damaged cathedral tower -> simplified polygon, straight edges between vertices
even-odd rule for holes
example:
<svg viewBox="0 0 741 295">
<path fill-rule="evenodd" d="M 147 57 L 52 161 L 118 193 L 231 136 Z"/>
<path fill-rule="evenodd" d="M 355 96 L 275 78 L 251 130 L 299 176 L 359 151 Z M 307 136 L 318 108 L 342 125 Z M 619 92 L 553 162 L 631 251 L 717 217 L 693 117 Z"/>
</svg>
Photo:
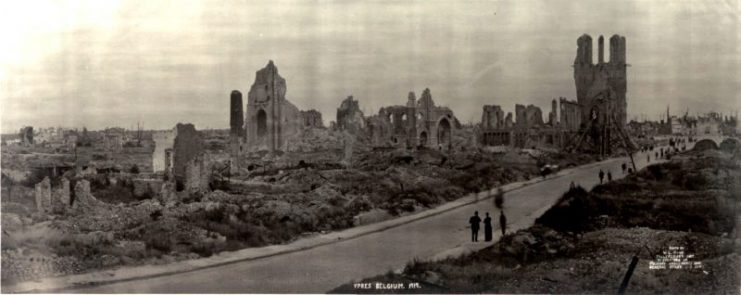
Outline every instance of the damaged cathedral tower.
<svg viewBox="0 0 741 295">
<path fill-rule="evenodd" d="M 627 90 L 626 67 L 626 44 L 625 37 L 614 35 L 610 38 L 610 51 L 609 62 L 604 62 L 604 39 L 601 35 L 598 40 L 598 61 L 594 65 L 592 57 L 592 39 L 589 35 L 585 34 L 577 39 L 578 48 L 574 66 L 574 76 L 578 102 L 582 107 L 582 122 L 587 122 L 603 114 L 614 113 L 618 124 L 624 127 L 627 123 L 626 111 L 627 107 L 626 94 Z"/>
</svg>

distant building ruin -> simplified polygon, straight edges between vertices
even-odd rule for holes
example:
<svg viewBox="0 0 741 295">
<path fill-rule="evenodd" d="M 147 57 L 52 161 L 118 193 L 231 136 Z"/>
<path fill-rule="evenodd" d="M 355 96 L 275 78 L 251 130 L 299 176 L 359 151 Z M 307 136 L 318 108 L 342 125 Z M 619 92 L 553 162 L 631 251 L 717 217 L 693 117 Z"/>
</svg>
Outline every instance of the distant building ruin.
<svg viewBox="0 0 741 295">
<path fill-rule="evenodd" d="M 344 100 L 343 100 L 340 106 L 337 110 L 336 119 L 336 127 L 340 130 L 348 130 L 352 134 L 356 134 L 360 130 L 364 129 L 366 125 L 365 118 L 363 113 L 360 109 L 358 101 L 353 99 L 353 96 L 349 96 Z"/>
<path fill-rule="evenodd" d="M 203 141 L 202 137 L 192 124 L 182 124 L 178 123 L 175 128 L 175 136 L 172 149 L 167 157 L 171 157 L 171 161 L 166 160 L 166 163 L 170 165 L 169 170 L 175 181 L 178 186 L 183 186 L 186 181 L 186 170 L 192 159 L 200 155 L 204 152 Z M 168 154 L 166 149 L 166 154 Z"/>
<path fill-rule="evenodd" d="M 255 80 L 248 94 L 247 110 L 245 116 L 244 128 L 246 133 L 245 145 L 248 151 L 258 151 L 262 150 L 273 151 L 285 151 L 290 141 L 299 135 L 305 127 L 323 127 L 321 113 L 315 110 L 302 112 L 285 97 L 287 89 L 285 79 L 279 75 L 277 68 L 271 59 L 264 69 L 257 70 Z"/>
<path fill-rule="evenodd" d="M 366 131 L 371 141 L 374 146 L 417 147 L 422 147 L 449 150 L 452 146 L 453 127 L 457 127 L 459 124 L 452 111 L 446 107 L 436 106 L 433 100 L 429 89 L 425 89 L 420 99 L 416 99 L 414 92 L 409 93 L 406 105 L 389 106 L 381 108 L 378 114 L 368 118 Z"/>
</svg>

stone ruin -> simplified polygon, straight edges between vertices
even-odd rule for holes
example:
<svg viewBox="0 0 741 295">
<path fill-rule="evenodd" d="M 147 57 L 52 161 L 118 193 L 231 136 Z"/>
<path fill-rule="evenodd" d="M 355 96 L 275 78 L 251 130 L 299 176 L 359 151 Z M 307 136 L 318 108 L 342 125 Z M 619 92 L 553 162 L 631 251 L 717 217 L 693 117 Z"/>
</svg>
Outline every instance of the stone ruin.
<svg viewBox="0 0 741 295">
<path fill-rule="evenodd" d="M 93 210 L 94 208 L 106 206 L 104 202 L 98 200 L 92 195 L 90 187 L 90 182 L 86 180 L 82 179 L 76 182 L 74 189 L 74 200 L 72 204 L 72 209 L 79 211 L 86 211 Z"/>
<path fill-rule="evenodd" d="M 516 104 L 515 109 L 515 126 L 519 128 L 528 128 L 536 126 L 540 126 L 544 125 L 543 119 L 542 112 L 540 108 L 531 104 L 527 106 Z"/>
<path fill-rule="evenodd" d="M 564 97 L 559 98 L 560 112 L 560 118 L 559 123 L 561 128 L 571 131 L 578 131 L 581 125 L 581 106 L 577 102 L 568 100 Z"/>
<path fill-rule="evenodd" d="M 324 128 L 322 117 L 322 115 L 319 111 L 312 109 L 311 110 L 305 111 L 300 111 L 301 119 L 302 117 L 303 125 L 304 127 L 319 128 Z"/>
<path fill-rule="evenodd" d="M 43 212 L 47 213 L 51 212 L 51 183 L 48 177 L 45 177 L 43 180 L 35 185 L 35 199 L 36 207 L 39 212 Z"/>
<path fill-rule="evenodd" d="M 176 134 L 171 154 L 172 160 L 171 174 L 178 187 L 184 186 L 186 181 L 187 175 L 186 170 L 190 162 L 196 157 L 204 153 L 203 140 L 200 134 L 192 124 L 182 124 L 178 123 L 175 128 L 175 132 Z"/>
<path fill-rule="evenodd" d="M 408 148 L 419 147 L 448 150 L 452 148 L 452 135 L 454 127 L 460 126 L 451 109 L 444 107 L 436 106 L 432 99 L 430 90 L 426 88 L 418 101 L 413 91 L 409 93 L 406 105 L 389 106 L 381 108 L 378 114 L 367 119 L 366 132 L 374 146 L 404 147 Z"/>
<path fill-rule="evenodd" d="M 34 143 L 34 132 L 33 127 L 29 126 L 28 126 L 21 128 L 19 132 L 21 144 L 28 146 L 29 145 L 33 145 Z"/>
<path fill-rule="evenodd" d="M 336 128 L 340 130 L 348 130 L 352 134 L 357 134 L 361 130 L 363 130 L 366 126 L 366 120 L 363 113 L 360 109 L 358 101 L 353 99 L 353 96 L 349 96 L 344 100 L 343 100 L 340 106 L 337 110 L 336 121 Z"/>
<path fill-rule="evenodd" d="M 240 138 L 244 136 L 244 121 L 243 104 L 242 93 L 237 90 L 232 90 L 230 97 L 230 136 Z"/>
<path fill-rule="evenodd" d="M 598 62 L 594 64 L 592 58 L 592 37 L 586 34 L 577 39 L 577 52 L 574 64 L 574 77 L 577 95 L 577 100 L 581 107 L 582 122 L 587 122 L 594 113 L 598 118 L 602 115 L 615 115 L 617 123 L 624 127 L 627 123 L 627 103 L 626 99 L 627 85 L 626 42 L 625 37 L 614 35 L 610 38 L 610 51 L 609 62 L 604 61 L 604 39 L 601 35 L 598 39 Z"/>
<path fill-rule="evenodd" d="M 204 154 L 200 154 L 191 159 L 188 163 L 186 169 L 185 190 L 191 193 L 204 192 L 210 190 L 211 172 L 210 166 L 206 160 Z"/>
<path fill-rule="evenodd" d="M 285 79 L 279 75 L 277 68 L 271 59 L 266 67 L 257 71 L 255 79 L 248 94 L 247 110 L 245 116 L 244 128 L 246 133 L 245 144 L 247 151 L 259 151 L 263 150 L 272 151 L 285 151 L 289 141 L 299 136 L 305 127 L 323 127 L 321 113 L 315 110 L 302 112 L 285 97 L 287 89 Z"/>
</svg>

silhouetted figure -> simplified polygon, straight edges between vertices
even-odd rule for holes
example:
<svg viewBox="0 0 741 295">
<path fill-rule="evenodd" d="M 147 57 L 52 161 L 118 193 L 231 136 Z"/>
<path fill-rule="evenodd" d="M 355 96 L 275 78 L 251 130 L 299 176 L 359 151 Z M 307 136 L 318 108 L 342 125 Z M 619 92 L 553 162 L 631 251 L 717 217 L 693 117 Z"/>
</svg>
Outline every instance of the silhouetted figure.
<svg viewBox="0 0 741 295">
<path fill-rule="evenodd" d="M 626 163 L 623 163 L 621 167 L 622 167 L 623 174 L 627 173 L 626 172 L 627 167 Z"/>
<path fill-rule="evenodd" d="M 655 154 L 655 158 L 658 159 L 659 159 L 659 154 L 657 151 Z"/>
<path fill-rule="evenodd" d="M 488 212 L 487 212 L 483 222 L 484 224 L 485 237 L 485 241 L 489 242 L 490 241 L 492 240 L 492 228 L 491 219 Z"/>
<path fill-rule="evenodd" d="M 600 184 L 604 183 L 603 182 L 603 180 L 605 175 L 604 171 L 600 169 L 599 173 L 598 174 L 600 180 Z"/>
<path fill-rule="evenodd" d="M 504 236 L 506 231 L 506 227 L 507 221 L 505 216 L 502 209 L 502 211 L 500 211 L 500 224 L 502 235 L 503 236 Z"/>
<path fill-rule="evenodd" d="M 647 162 L 650 162 L 650 154 L 647 154 Z"/>
<path fill-rule="evenodd" d="M 609 172 L 608 170 L 607 175 L 608 182 L 612 181 L 612 175 L 610 170 Z"/>
<path fill-rule="evenodd" d="M 576 184 L 572 181 L 570 184 L 570 189 L 575 189 L 576 188 Z"/>
<path fill-rule="evenodd" d="M 474 216 L 471 217 L 469 221 L 472 233 L 472 240 L 473 242 L 477 242 L 478 237 L 478 233 L 480 226 L 481 220 L 479 216 L 478 215 L 478 211 L 475 211 Z"/>
<path fill-rule="evenodd" d="M 632 174 L 633 173 L 633 169 L 632 168 L 628 168 L 628 174 Z"/>
</svg>

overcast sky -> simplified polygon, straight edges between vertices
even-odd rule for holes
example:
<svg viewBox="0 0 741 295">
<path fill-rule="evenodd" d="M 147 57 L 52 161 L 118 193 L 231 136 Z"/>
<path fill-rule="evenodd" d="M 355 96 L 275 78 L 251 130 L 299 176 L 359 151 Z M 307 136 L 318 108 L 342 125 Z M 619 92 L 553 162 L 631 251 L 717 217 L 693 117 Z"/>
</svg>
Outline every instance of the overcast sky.
<svg viewBox="0 0 741 295">
<path fill-rule="evenodd" d="M 2 132 L 16 132 L 23 125 L 101 128 L 112 126 L 130 127 L 141 121 L 146 129 L 170 129 L 178 122 L 193 122 L 197 128 L 229 128 L 229 93 L 235 89 L 247 93 L 257 71 L 272 59 L 287 82 L 287 98 L 301 109 L 314 108 L 322 112 L 325 123 L 335 119 L 336 109 L 344 98 L 353 94 L 367 115 L 377 112 L 380 106 L 405 103 L 409 90 L 419 94 L 428 86 L 436 103 L 449 106 L 462 122 L 479 122 L 482 104 L 498 104 L 513 112 L 515 103 L 539 105 L 547 117 L 551 99 L 560 96 L 576 99 L 572 65 L 575 57 L 577 37 L 588 32 L 596 40 L 599 35 L 619 34 L 626 37 L 628 70 L 628 119 L 643 115 L 656 120 L 671 103 L 672 113 L 719 111 L 729 113 L 741 110 L 741 1 L 582 1 L 560 0 L 532 1 L 396 1 L 367 3 L 362 1 L 270 1 L 4 1 L 1 5 L 0 87 Z"/>
</svg>

